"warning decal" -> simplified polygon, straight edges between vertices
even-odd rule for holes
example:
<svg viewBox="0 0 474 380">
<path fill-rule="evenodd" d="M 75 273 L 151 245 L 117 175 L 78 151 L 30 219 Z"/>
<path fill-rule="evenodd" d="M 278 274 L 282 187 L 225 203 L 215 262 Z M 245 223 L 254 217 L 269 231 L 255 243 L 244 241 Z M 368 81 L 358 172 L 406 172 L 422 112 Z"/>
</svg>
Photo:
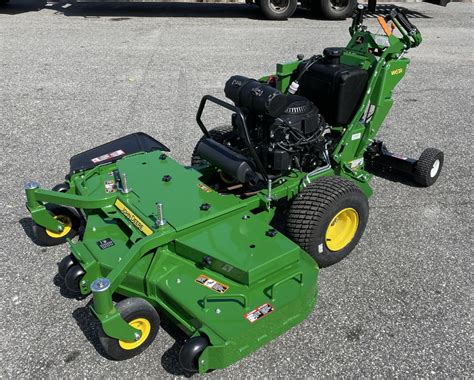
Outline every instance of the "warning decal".
<svg viewBox="0 0 474 380">
<path fill-rule="evenodd" d="M 117 157 L 124 155 L 125 153 L 124 151 L 120 149 L 121 150 L 116 150 L 116 151 L 105 154 L 98 157 L 92 158 L 91 161 L 95 164 Z"/>
<path fill-rule="evenodd" d="M 253 323 L 258 320 L 266 316 L 275 310 L 274 309 L 270 304 L 269 304 L 267 303 L 259 307 L 244 315 L 245 318 L 251 323 Z"/>
<path fill-rule="evenodd" d="M 201 285 L 202 285 L 206 287 L 219 293 L 223 293 L 228 290 L 229 286 L 225 285 L 214 280 L 210 278 L 205 275 L 201 274 L 195 281 Z"/>
</svg>

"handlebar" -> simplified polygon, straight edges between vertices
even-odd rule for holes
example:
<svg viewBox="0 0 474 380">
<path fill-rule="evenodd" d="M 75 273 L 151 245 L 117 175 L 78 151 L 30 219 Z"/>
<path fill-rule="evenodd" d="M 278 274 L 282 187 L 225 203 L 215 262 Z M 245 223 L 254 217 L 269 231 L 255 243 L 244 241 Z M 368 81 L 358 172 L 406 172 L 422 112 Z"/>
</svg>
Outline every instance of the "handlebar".
<svg viewBox="0 0 474 380">
<path fill-rule="evenodd" d="M 404 13 L 398 8 L 396 8 L 391 11 L 389 15 L 385 17 L 385 20 L 394 22 L 397 27 L 401 26 L 407 33 L 407 34 L 411 36 L 415 34 L 418 30 L 408 19 Z"/>
<path fill-rule="evenodd" d="M 392 30 L 395 26 L 399 30 L 402 35 L 401 39 L 406 46 L 407 50 L 409 48 L 418 46 L 422 40 L 421 35 L 415 25 L 410 22 L 404 12 L 399 8 L 394 8 L 386 17 L 378 16 L 377 19 L 385 34 L 389 37 L 392 35 L 392 31 L 387 24 L 390 20 L 392 23 Z M 357 31 L 364 31 L 367 29 L 363 24 L 363 17 L 367 9 L 363 4 L 358 4 L 353 17 L 353 21 L 350 30 L 352 34 Z M 375 2 L 371 2 L 369 5 L 369 11 L 373 13 L 375 12 Z"/>
</svg>

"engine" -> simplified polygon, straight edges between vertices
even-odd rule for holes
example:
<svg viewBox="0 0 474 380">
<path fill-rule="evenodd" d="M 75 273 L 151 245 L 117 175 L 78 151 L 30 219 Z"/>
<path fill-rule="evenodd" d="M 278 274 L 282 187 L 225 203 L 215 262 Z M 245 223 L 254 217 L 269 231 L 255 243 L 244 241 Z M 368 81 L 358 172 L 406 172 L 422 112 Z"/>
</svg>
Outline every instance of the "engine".
<svg viewBox="0 0 474 380">
<path fill-rule="evenodd" d="M 309 171 L 322 164 L 325 141 L 323 135 L 326 125 L 316 106 L 305 97 L 294 95 L 284 95 L 274 88 L 270 86 L 242 76 L 233 76 L 227 81 L 224 94 L 243 110 L 251 143 L 268 173 L 275 175 L 286 174 L 294 168 L 301 170 Z M 231 148 L 248 157 L 249 153 L 243 141 L 245 137 L 237 115 L 233 115 L 232 124 L 238 140 L 230 143 Z"/>
</svg>

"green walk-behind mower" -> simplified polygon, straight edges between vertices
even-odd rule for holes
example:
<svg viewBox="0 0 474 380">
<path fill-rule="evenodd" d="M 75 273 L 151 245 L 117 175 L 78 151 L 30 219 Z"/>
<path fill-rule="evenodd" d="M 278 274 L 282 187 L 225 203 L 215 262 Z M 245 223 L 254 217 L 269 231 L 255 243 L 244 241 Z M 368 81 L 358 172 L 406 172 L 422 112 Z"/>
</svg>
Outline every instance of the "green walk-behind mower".
<svg viewBox="0 0 474 380">
<path fill-rule="evenodd" d="M 144 351 L 156 337 L 160 324 L 159 314 L 164 315 L 189 335 L 178 356 L 184 370 L 202 373 L 227 366 L 244 357 L 305 319 L 316 303 L 318 270 L 342 260 L 358 243 L 368 221 L 371 172 L 378 170 L 403 173 L 422 186 L 432 185 L 440 175 L 444 154 L 436 149 L 426 149 L 418 161 L 391 152 L 375 137 L 392 104 L 392 91 L 404 75 L 409 62 L 404 53 L 421 43 L 421 34 L 398 8 L 379 20 L 383 34 L 372 34 L 363 24 L 363 7 L 359 6 L 350 29 L 351 39 L 346 48 L 326 48 L 324 54 L 277 65 L 277 73 L 255 80 L 240 76 L 232 76 L 225 85 L 225 94 L 233 104 L 208 95 L 202 98 L 196 118 L 203 135 L 194 150 L 191 166 L 182 166 L 170 157 L 166 146 L 143 133 L 131 134 L 72 157 L 66 181 L 51 190 L 42 189 L 35 181 L 26 185 L 27 207 L 35 224 L 36 239 L 47 246 L 68 242 L 71 253 L 59 263 L 59 272 L 69 290 L 93 296 L 92 311 L 99 321 L 99 339 L 107 355 L 114 360 L 128 359 Z M 229 126 L 208 130 L 200 117 L 209 101 L 231 112 Z M 122 301 L 114 303 L 113 294 L 124 296 Z"/>
</svg>

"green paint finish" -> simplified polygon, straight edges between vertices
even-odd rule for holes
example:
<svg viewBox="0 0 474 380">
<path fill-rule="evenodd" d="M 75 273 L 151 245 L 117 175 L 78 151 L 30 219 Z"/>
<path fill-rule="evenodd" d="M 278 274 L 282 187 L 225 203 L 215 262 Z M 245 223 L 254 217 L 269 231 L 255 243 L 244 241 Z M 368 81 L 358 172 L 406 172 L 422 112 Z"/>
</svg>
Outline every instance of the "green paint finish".
<svg viewBox="0 0 474 380">
<path fill-rule="evenodd" d="M 299 254 L 299 247 L 281 234 L 271 237 L 266 235 L 269 225 L 259 217 L 249 212 L 245 212 L 226 219 L 225 223 L 216 224 L 207 229 L 190 234 L 176 240 L 176 252 L 184 257 L 200 262 L 207 256 L 213 263 L 208 267 L 214 271 L 220 273 L 233 280 L 250 286 L 269 274 L 280 270 L 284 267 L 297 261 Z"/>
<path fill-rule="evenodd" d="M 297 68 L 301 61 L 297 60 L 298 61 L 293 61 L 285 63 L 278 63 L 276 67 L 276 73 L 277 81 L 276 86 L 279 91 L 286 93 L 291 82 L 291 77 L 293 73 Z"/>
</svg>

